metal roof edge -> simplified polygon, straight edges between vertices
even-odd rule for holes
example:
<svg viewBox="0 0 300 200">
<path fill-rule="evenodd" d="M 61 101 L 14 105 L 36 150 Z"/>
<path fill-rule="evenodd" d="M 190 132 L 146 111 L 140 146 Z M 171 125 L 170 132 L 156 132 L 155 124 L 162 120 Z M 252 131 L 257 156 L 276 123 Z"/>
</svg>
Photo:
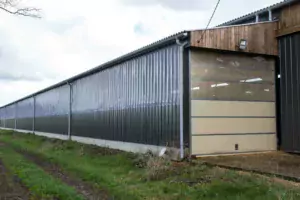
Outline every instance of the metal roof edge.
<svg viewBox="0 0 300 200">
<path fill-rule="evenodd" d="M 183 40 L 188 38 L 189 36 L 190 31 L 185 30 L 180 32 L 179 32 L 152 43 L 119 57 L 104 63 L 100 65 L 89 70 L 74 76 L 46 88 L 34 93 L 17 100 L 5 105 L 0 107 L 0 109 L 11 105 L 24 100 L 35 96 L 42 93 L 73 82 L 79 79 L 98 72 L 105 69 L 126 61 L 144 54 L 155 50 L 171 44 L 176 43 L 176 39 L 178 39 Z"/>
<path fill-rule="evenodd" d="M 239 22 L 255 16 L 257 14 L 261 14 L 267 12 L 269 11 L 267 10 L 272 10 L 276 9 L 281 8 L 288 5 L 296 2 L 300 0 L 285 0 L 281 2 L 279 2 L 277 3 L 267 7 L 261 9 L 247 14 L 237 18 L 231 20 L 218 25 L 215 27 L 230 26 L 230 24 Z"/>
<path fill-rule="evenodd" d="M 266 21 L 254 23 L 243 24 L 231 25 L 225 26 L 215 27 L 204 29 L 194 29 L 189 31 L 191 32 L 196 31 L 200 31 L 213 30 L 218 29 L 229 28 L 233 27 L 246 26 L 257 25 L 262 24 L 273 23 L 278 22 L 278 20 L 274 20 L 272 21 Z"/>
</svg>

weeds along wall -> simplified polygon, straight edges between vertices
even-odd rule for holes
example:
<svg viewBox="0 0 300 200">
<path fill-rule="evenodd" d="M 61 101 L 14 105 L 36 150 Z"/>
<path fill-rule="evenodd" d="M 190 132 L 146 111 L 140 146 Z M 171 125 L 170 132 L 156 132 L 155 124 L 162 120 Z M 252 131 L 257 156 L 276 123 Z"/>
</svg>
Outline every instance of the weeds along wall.
<svg viewBox="0 0 300 200">
<path fill-rule="evenodd" d="M 178 45 L 171 45 L 157 50 L 126 61 L 114 66 L 88 76 L 72 81 L 72 82 L 44 92 L 35 96 L 1 108 L 0 110 L 1 122 L 1 127 L 22 130 L 48 133 L 60 135 L 68 135 L 69 129 L 72 137 L 77 137 L 145 144 L 159 146 L 167 146 L 179 147 L 179 121 L 180 111 L 179 105 L 180 101 L 179 88 L 179 71 L 181 59 L 180 48 Z M 69 121 L 69 113 L 71 110 L 71 117 Z"/>
</svg>

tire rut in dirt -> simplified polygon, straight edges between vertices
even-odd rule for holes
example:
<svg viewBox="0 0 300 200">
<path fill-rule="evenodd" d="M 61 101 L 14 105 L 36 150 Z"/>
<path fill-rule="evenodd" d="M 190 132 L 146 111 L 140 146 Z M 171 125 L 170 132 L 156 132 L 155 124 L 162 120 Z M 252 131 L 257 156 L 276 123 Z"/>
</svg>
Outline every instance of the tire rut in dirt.
<svg viewBox="0 0 300 200">
<path fill-rule="evenodd" d="M 14 149 L 19 153 L 22 154 L 25 158 L 33 162 L 39 166 L 46 172 L 54 177 L 59 179 L 66 184 L 72 187 L 87 200 L 113 200 L 113 198 L 110 198 L 107 192 L 98 188 L 95 186 L 80 179 L 68 174 L 57 165 L 46 160 L 46 159 L 39 155 L 31 153 L 27 151 L 18 149 Z"/>
<path fill-rule="evenodd" d="M 21 180 L 16 176 L 10 176 L 10 175 L 6 169 L 1 159 L 0 160 L 0 200 L 4 199 L 7 200 L 28 200 L 30 195 L 29 196 L 29 191 L 21 184 Z"/>
</svg>

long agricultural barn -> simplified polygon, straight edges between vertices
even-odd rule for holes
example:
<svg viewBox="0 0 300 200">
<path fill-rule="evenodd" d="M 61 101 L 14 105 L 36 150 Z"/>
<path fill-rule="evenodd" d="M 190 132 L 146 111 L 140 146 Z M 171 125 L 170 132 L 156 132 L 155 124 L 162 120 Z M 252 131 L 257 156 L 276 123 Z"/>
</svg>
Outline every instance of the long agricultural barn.
<svg viewBox="0 0 300 200">
<path fill-rule="evenodd" d="M 43 90 L 0 108 L 1 128 L 27 132 L 33 132 L 38 135 L 71 140 L 135 152 L 159 151 L 166 146 L 176 151 L 183 158 L 184 153 L 196 156 L 200 156 L 271 151 L 281 149 L 294 152 L 300 150 L 299 115 L 299 98 L 298 69 L 300 13 L 300 1 L 288 0 L 223 24 L 219 27 L 206 30 L 183 31 L 123 56 Z"/>
</svg>

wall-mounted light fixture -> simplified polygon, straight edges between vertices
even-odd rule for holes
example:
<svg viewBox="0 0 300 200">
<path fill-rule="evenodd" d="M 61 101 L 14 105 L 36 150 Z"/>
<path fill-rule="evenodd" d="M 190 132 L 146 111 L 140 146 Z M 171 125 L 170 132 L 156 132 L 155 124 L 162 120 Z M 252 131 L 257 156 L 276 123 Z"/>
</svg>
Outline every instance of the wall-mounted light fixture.
<svg viewBox="0 0 300 200">
<path fill-rule="evenodd" d="M 241 50 L 245 50 L 247 47 L 247 40 L 243 39 L 240 40 L 239 49 Z"/>
</svg>

